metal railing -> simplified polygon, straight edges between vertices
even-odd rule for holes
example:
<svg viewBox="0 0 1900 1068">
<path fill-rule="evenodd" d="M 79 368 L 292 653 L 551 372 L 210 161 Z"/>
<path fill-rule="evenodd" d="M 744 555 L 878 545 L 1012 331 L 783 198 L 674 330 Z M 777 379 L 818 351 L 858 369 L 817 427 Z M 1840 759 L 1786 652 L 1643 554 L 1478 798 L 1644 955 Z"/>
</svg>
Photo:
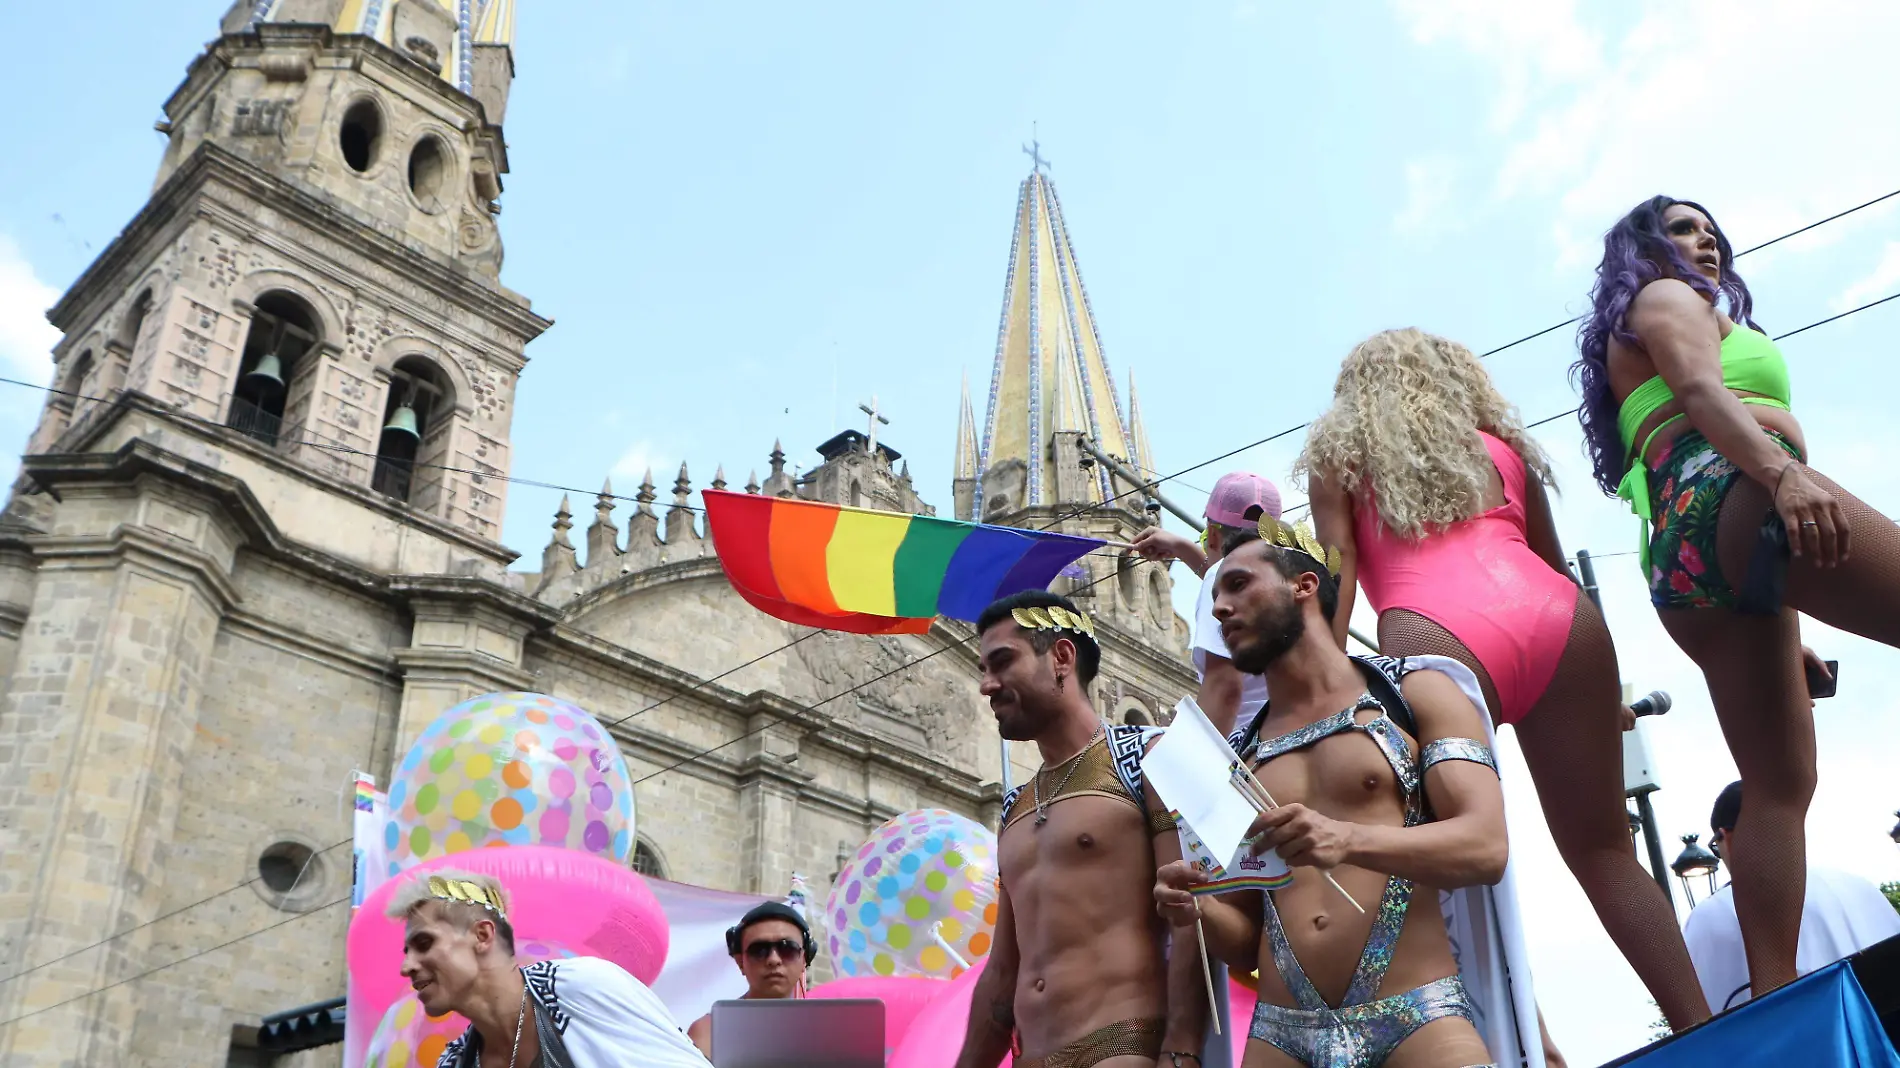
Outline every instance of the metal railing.
<svg viewBox="0 0 1900 1068">
<path fill-rule="evenodd" d="M 409 502 L 414 480 L 414 462 L 379 457 L 374 464 L 371 480 L 371 488 L 379 493 L 403 502 Z"/>
<path fill-rule="evenodd" d="M 253 402 L 234 395 L 231 405 L 226 425 L 270 447 L 277 446 L 282 426 L 282 416 L 271 413 Z"/>
</svg>

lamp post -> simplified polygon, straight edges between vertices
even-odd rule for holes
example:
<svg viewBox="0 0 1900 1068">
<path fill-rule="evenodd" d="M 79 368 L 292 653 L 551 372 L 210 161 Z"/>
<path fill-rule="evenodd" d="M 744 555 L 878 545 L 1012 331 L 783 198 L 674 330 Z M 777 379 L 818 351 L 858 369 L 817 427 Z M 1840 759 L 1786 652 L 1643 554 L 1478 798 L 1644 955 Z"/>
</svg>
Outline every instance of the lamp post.
<svg viewBox="0 0 1900 1068">
<path fill-rule="evenodd" d="M 1896 845 L 1900 845 L 1900 822 L 1896 822 L 1895 826 L 1890 832 L 1890 836 Z M 1896 810 L 1895 816 L 1900 818 L 1900 810 Z"/>
<path fill-rule="evenodd" d="M 1664 863 L 1657 822 L 1649 796 L 1659 788 L 1640 726 L 1623 733 L 1623 762 L 1626 798 L 1634 800 L 1637 808 L 1630 818 L 1632 840 L 1639 829 L 1644 837 L 1648 855 L 1650 872 L 1673 909 L 1674 905 L 1669 875 Z M 1601 598 L 1590 553 L 1580 549 L 1576 554 L 1574 575 L 1581 589 L 1601 611 Z M 1631 695 L 1628 684 L 1624 684 L 1623 700 L 1627 703 Z M 1667 711 L 1666 699 L 1655 711 Z"/>
<path fill-rule="evenodd" d="M 1719 867 L 1719 858 L 1699 844 L 1699 834 L 1684 834 L 1681 839 L 1684 844 L 1683 850 L 1669 867 L 1679 877 L 1690 906 L 1694 908 L 1695 900 L 1693 880 L 1699 876 L 1706 877 L 1708 892 L 1711 896 L 1716 890 L 1716 873 Z"/>
</svg>

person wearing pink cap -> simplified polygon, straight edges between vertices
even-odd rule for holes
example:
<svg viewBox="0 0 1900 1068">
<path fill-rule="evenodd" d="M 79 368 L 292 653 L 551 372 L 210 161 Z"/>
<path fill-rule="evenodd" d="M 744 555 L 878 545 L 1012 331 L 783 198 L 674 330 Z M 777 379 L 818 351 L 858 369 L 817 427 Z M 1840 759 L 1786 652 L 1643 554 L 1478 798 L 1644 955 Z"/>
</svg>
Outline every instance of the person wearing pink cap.
<svg viewBox="0 0 1900 1068">
<path fill-rule="evenodd" d="M 1202 683 L 1196 699 L 1209 718 L 1225 735 L 1246 729 L 1268 698 L 1264 677 L 1244 674 L 1235 669 L 1213 614 L 1213 592 L 1221 558 L 1237 534 L 1254 529 L 1263 513 L 1279 519 L 1282 511 L 1280 492 L 1270 480 L 1251 472 L 1237 471 L 1222 475 L 1211 492 L 1203 515 L 1207 520 L 1203 549 L 1184 537 L 1155 526 L 1144 531 L 1133 542 L 1135 549 L 1153 560 L 1180 560 L 1203 579 L 1192 626 L 1192 655 Z"/>
</svg>

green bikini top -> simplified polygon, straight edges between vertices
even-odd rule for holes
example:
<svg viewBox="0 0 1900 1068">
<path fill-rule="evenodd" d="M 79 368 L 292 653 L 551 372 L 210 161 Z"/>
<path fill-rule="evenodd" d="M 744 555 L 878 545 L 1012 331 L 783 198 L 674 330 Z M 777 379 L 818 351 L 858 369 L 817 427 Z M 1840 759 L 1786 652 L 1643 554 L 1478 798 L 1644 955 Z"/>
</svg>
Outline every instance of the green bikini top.
<svg viewBox="0 0 1900 1068">
<path fill-rule="evenodd" d="M 1653 513 L 1644 458 L 1653 439 L 1664 428 L 1685 417 L 1681 412 L 1657 425 L 1643 441 L 1640 448 L 1634 447 L 1636 435 L 1643 423 L 1676 397 L 1673 391 L 1659 374 L 1640 384 L 1622 403 L 1618 416 L 1619 430 L 1630 466 L 1618 488 L 1618 494 L 1644 522 L 1640 545 L 1641 565 L 1648 571 L 1648 542 Z M 1773 341 L 1756 330 L 1736 323 L 1719 348 L 1724 388 L 1760 395 L 1739 398 L 1741 402 L 1791 410 L 1791 383 L 1785 359 Z"/>
<path fill-rule="evenodd" d="M 1723 384 L 1726 388 L 1760 395 L 1742 398 L 1745 403 L 1755 403 L 1789 410 L 1791 403 L 1791 384 L 1785 360 L 1777 346 L 1762 333 L 1737 323 L 1720 345 Z M 1676 398 L 1673 391 L 1659 374 L 1639 385 L 1621 404 L 1618 422 L 1623 445 L 1633 464 L 1639 464 L 1648 444 L 1646 439 L 1643 450 L 1632 452 L 1637 432 L 1649 417 Z"/>
</svg>

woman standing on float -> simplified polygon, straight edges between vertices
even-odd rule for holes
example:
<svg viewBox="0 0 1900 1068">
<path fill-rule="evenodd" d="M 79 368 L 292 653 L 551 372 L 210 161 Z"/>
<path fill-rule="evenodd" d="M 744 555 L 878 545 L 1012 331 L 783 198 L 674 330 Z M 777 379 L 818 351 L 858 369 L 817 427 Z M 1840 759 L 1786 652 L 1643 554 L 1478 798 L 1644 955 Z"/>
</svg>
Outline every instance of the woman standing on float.
<svg viewBox="0 0 1900 1068">
<path fill-rule="evenodd" d="M 1803 665 L 1819 663 L 1800 643 L 1797 612 L 1889 645 L 1900 645 L 1900 528 L 1806 464 L 1806 439 L 1792 411 L 1788 370 L 1779 349 L 1752 323 L 1750 291 L 1732 269 L 1731 246 L 1709 213 L 1693 203 L 1660 196 L 1640 204 L 1608 232 L 1575 367 L 1585 399 L 1579 415 L 1600 486 L 1625 498 L 1646 522 L 1641 566 L 1664 628 L 1702 670 L 1748 800 L 1729 849 L 1735 901 L 1755 996 L 1793 980 L 1805 887 L 1805 816 L 1815 783 L 1815 736 Z"/>
<path fill-rule="evenodd" d="M 1306 475 L 1317 537 L 1342 552 L 1337 637 L 1343 644 L 1356 581 L 1379 613 L 1378 634 L 1385 655 L 1449 655 L 1477 673 L 1495 722 L 1513 724 L 1555 843 L 1614 941 L 1677 1030 L 1710 1015 L 1672 911 L 1629 847 L 1621 764 L 1622 717 L 1615 652 L 1602 617 L 1570 576 L 1547 502 L 1548 462 L 1468 348 L 1409 328 L 1381 333 L 1358 345 L 1341 365 L 1332 407 L 1314 423 L 1295 471 Z"/>
</svg>

